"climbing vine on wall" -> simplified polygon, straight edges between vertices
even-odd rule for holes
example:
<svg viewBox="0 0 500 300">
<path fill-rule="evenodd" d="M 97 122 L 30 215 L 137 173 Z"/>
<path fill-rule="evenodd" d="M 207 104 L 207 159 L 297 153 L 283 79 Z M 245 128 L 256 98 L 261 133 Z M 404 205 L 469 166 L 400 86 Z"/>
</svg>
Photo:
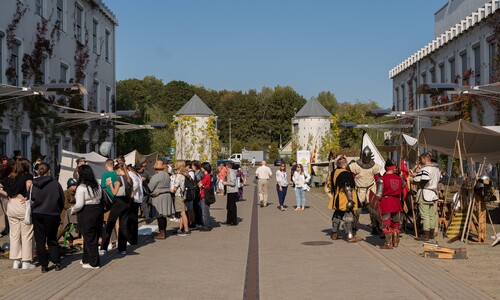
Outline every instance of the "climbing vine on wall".
<svg viewBox="0 0 500 300">
<path fill-rule="evenodd" d="M 21 68 L 23 76 L 23 85 L 30 85 L 32 79 L 34 76 L 34 85 L 38 85 L 43 83 L 43 77 L 44 75 L 41 69 L 42 61 L 43 63 L 44 54 L 48 55 L 49 59 L 52 55 L 55 43 L 45 37 L 48 28 L 47 27 L 49 20 L 42 18 L 42 20 L 37 23 L 37 29 L 36 38 L 33 49 L 31 54 L 25 53 L 23 56 Z"/>
<path fill-rule="evenodd" d="M 6 43 L 8 52 L 12 52 L 17 42 L 15 35 L 15 32 L 22 18 L 27 10 L 23 2 L 17 1 L 16 7 L 16 11 L 11 22 L 8 26 L 6 32 Z M 7 61 L 8 62 L 8 66 L 5 72 L 7 78 L 7 82 L 12 85 L 16 85 L 18 76 L 15 63 L 15 57 L 12 55 L 10 55 Z"/>
</svg>

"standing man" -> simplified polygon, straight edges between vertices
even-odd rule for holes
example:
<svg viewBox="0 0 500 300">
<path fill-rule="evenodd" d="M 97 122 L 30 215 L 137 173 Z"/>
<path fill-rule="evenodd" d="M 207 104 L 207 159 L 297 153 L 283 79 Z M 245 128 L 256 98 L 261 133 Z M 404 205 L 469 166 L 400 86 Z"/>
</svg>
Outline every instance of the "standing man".
<svg viewBox="0 0 500 300">
<path fill-rule="evenodd" d="M 341 238 L 338 233 L 342 220 L 345 224 L 345 228 L 347 236 L 346 239 L 348 243 L 355 243 L 362 240 L 360 238 L 356 237 L 353 231 L 353 224 L 355 221 L 354 213 L 358 207 L 357 202 L 358 204 L 355 188 L 355 184 L 352 173 L 346 169 L 347 167 L 347 159 L 343 156 L 337 160 L 336 167 L 337 167 L 330 176 L 331 180 L 330 184 L 332 197 L 330 198 L 330 202 L 328 208 L 335 210 L 332 217 L 332 226 L 331 239 L 334 240 Z"/>
<path fill-rule="evenodd" d="M 251 163 L 251 167 L 254 168 L 256 163 L 256 161 L 255 157 L 253 157 Z"/>
<path fill-rule="evenodd" d="M 81 157 L 76 160 L 77 165 L 74 171 L 73 176 L 74 179 L 78 179 L 78 175 L 77 171 L 78 167 L 82 166 L 83 165 L 87 164 L 87 161 L 85 157 Z"/>
<path fill-rule="evenodd" d="M 228 170 L 227 174 L 226 179 L 222 182 L 225 187 L 226 185 L 227 201 L 227 205 L 226 207 L 227 211 L 227 215 L 226 222 L 221 223 L 230 226 L 234 226 L 238 225 L 237 214 L 237 207 L 236 205 L 238 188 L 236 183 L 237 177 L 236 172 L 233 167 L 233 162 L 229 161 L 226 165 Z"/>
<path fill-rule="evenodd" d="M 272 177 L 272 173 L 271 169 L 267 166 L 267 164 L 265 160 L 261 161 L 261 166 L 256 169 L 255 175 L 258 179 L 258 183 L 259 203 L 260 207 L 263 207 L 268 205 L 268 193 L 267 189 L 268 185 L 268 180 Z"/>
<path fill-rule="evenodd" d="M 419 206 L 419 212 L 422 219 L 424 232 L 422 236 L 415 239 L 419 241 L 428 241 L 434 239 L 435 229 L 435 213 L 434 208 L 435 204 L 438 199 L 438 193 L 437 189 L 441 174 L 437 164 L 432 162 L 432 157 L 430 153 L 426 152 L 420 158 L 422 166 L 419 172 L 413 176 L 413 182 L 418 184 L 419 188 L 416 197 L 416 201 Z"/>
<path fill-rule="evenodd" d="M 117 164 L 122 165 L 126 164 L 125 163 L 125 157 L 123 155 L 119 155 L 118 157 L 117 155 Z"/>
<path fill-rule="evenodd" d="M 400 214 L 402 211 L 401 202 L 400 198 L 405 184 L 401 176 L 394 173 L 396 168 L 393 162 L 389 158 L 386 162 L 385 167 L 386 172 L 377 182 L 377 196 L 380 201 L 380 209 L 383 225 L 383 232 L 385 236 L 385 244 L 379 248 L 382 249 L 391 249 L 394 247 L 398 247 L 399 243 L 400 225 Z"/>
<path fill-rule="evenodd" d="M 383 166 L 376 164 L 372 158 L 373 154 L 370 148 L 367 145 L 362 151 L 361 158 L 354 162 L 349 165 L 349 169 L 355 176 L 356 190 L 358 198 L 362 206 L 368 204 L 370 199 L 369 200 L 370 191 L 376 192 L 375 175 L 379 174 Z M 378 223 L 376 219 L 370 211 L 370 215 L 372 230 L 372 234 L 374 235 L 378 234 Z M 359 214 L 355 211 L 357 220 Z"/>
</svg>

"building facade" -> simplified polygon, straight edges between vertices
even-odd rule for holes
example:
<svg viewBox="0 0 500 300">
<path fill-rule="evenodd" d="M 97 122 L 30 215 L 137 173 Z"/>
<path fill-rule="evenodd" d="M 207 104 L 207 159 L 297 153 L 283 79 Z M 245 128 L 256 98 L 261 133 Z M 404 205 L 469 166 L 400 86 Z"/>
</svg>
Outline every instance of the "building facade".
<svg viewBox="0 0 500 300">
<path fill-rule="evenodd" d="M 449 0 L 446 4 L 435 13 L 435 36 L 433 40 L 408 58 L 389 71 L 389 75 L 393 83 L 393 111 L 408 111 L 427 108 L 432 105 L 440 104 L 441 100 L 434 104 L 429 95 L 423 95 L 417 94 L 417 87 L 427 83 L 454 83 L 475 86 L 488 84 L 498 81 L 497 61 L 499 53 L 498 42 L 499 37 L 494 28 L 500 20 L 500 0 Z M 485 125 L 494 125 L 499 122 L 498 105 L 493 101 L 483 98 L 477 98 L 478 105 L 471 109 L 471 121 Z M 431 126 L 431 120 L 423 118 L 416 121 L 415 131 L 422 127 Z"/>
<path fill-rule="evenodd" d="M 0 83 L 15 86 L 34 86 L 55 83 L 81 83 L 87 90 L 89 94 L 69 99 L 57 96 L 48 100 L 53 103 L 61 106 L 58 108 L 51 107 L 51 111 L 66 112 L 77 112 L 61 108 L 66 106 L 92 112 L 113 112 L 116 90 L 115 29 L 118 24 L 117 18 L 101 0 L 0 0 Z M 96 125 L 93 121 L 77 125 L 76 121 L 45 118 L 37 110 L 47 108 L 31 107 L 26 99 L 14 99 L 4 106 L 1 118 L 0 141 L 0 153 L 11 157 L 14 150 L 20 150 L 23 156 L 29 159 L 35 159 L 37 155 L 46 155 L 46 161 L 56 164 L 62 149 L 77 152 L 97 151 L 100 143 L 113 140 L 113 133 L 111 129 Z"/>
<path fill-rule="evenodd" d="M 323 139 L 327 133 L 331 130 L 331 113 L 323 107 L 317 99 L 311 99 L 297 112 L 292 121 L 293 126 L 292 129 L 292 136 L 295 150 L 309 150 L 313 156 L 314 149 L 318 154 L 321 148 Z"/>
<path fill-rule="evenodd" d="M 175 156 L 176 160 L 187 160 L 214 161 L 217 153 L 220 148 L 218 143 L 217 120 L 215 113 L 195 94 L 174 116 L 174 137 L 175 145 L 172 145 L 175 150 Z"/>
</svg>

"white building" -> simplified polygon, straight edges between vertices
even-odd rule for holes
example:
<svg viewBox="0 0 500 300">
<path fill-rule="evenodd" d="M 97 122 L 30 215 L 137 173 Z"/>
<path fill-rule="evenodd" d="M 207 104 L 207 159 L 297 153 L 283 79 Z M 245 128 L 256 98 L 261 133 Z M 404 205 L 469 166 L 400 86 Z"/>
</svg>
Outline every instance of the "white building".
<svg viewBox="0 0 500 300">
<path fill-rule="evenodd" d="M 18 86 L 30 86 L 64 82 L 68 83 L 75 82 L 83 84 L 89 93 L 84 97 L 69 99 L 56 96 L 54 103 L 96 112 L 111 112 L 114 108 L 115 82 L 115 29 L 118 24 L 117 18 L 101 0 L 0 0 L 0 83 Z M 62 149 L 78 152 L 97 151 L 100 142 L 105 140 L 112 141 L 114 133 L 109 129 L 104 129 L 95 126 L 80 132 L 73 130 L 72 122 L 56 125 L 48 119 L 34 130 L 35 120 L 31 120 L 21 100 L 14 100 L 1 117 L 0 142 L 0 153 L 11 157 L 14 150 L 20 150 L 23 156 L 30 159 L 38 152 L 47 156 L 46 161 L 57 163 Z M 56 121 L 64 122 L 69 120 Z"/>
<path fill-rule="evenodd" d="M 207 161 L 213 160 L 214 156 L 217 152 L 218 144 L 218 135 L 216 125 L 216 115 L 196 94 L 174 115 L 175 129 L 174 127 L 175 150 L 175 155 L 176 159 Z"/>
<path fill-rule="evenodd" d="M 471 85 L 475 86 L 489 84 L 495 72 L 494 58 L 498 53 L 498 37 L 494 37 L 493 20 L 499 23 L 500 0 L 450 0 L 435 14 L 435 36 L 433 40 L 389 71 L 389 76 L 393 81 L 393 111 L 408 111 L 425 108 L 432 105 L 432 101 L 429 95 L 416 95 L 417 86 L 427 83 L 457 83 L 461 85 Z M 492 102 L 485 98 L 479 98 L 483 111 L 479 117 L 475 107 L 471 113 L 472 121 L 477 122 L 482 121 L 483 125 L 492 125 L 500 121 L 498 109 Z M 429 119 L 420 119 L 415 129 L 431 125 Z"/>
<path fill-rule="evenodd" d="M 310 150 L 312 155 L 316 145 L 316 152 L 319 153 L 321 147 L 323 137 L 331 130 L 331 113 L 323 107 L 317 99 L 311 99 L 297 112 L 292 121 L 293 125 L 292 130 L 292 135 L 297 150 Z"/>
</svg>

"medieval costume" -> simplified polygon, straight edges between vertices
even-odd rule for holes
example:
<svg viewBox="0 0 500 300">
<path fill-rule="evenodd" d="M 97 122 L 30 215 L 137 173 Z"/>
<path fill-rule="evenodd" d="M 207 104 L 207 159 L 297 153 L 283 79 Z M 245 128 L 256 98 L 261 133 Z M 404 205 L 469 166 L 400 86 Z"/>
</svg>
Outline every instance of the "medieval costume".
<svg viewBox="0 0 500 300">
<path fill-rule="evenodd" d="M 343 157 L 344 163 L 335 169 L 330 176 L 331 181 L 330 184 L 332 197 L 330 198 L 330 202 L 328 208 L 335 210 L 332 217 L 332 231 L 331 236 L 332 240 L 336 240 L 340 238 L 338 233 L 341 222 L 343 221 L 347 235 L 346 242 L 353 243 L 360 241 L 361 239 L 355 236 L 353 229 L 353 224 L 355 220 L 354 212 L 358 209 L 358 202 L 355 189 L 355 184 L 353 175 L 350 171 L 346 170 L 347 162 Z"/>
<path fill-rule="evenodd" d="M 374 194 L 376 191 L 375 180 L 374 176 L 380 173 L 382 167 L 374 162 L 372 157 L 373 155 L 371 149 L 367 146 L 362 150 L 361 158 L 354 162 L 349 165 L 349 169 L 355 176 L 356 190 L 358 198 L 362 205 L 368 204 L 370 201 L 369 197 L 371 190 Z M 370 214 L 372 226 L 372 234 L 377 234 L 377 227 L 378 229 L 376 218 L 374 218 L 372 214 Z"/>
<path fill-rule="evenodd" d="M 380 201 L 380 212 L 383 224 L 382 225 L 385 238 L 385 244 L 379 248 L 384 249 L 391 249 L 398 246 L 399 242 L 400 226 L 400 217 L 402 210 L 401 202 L 400 198 L 404 187 L 404 181 L 400 176 L 394 173 L 396 167 L 391 160 L 387 160 L 385 167 L 386 172 L 382 177 L 377 180 L 377 196 Z"/>
</svg>

